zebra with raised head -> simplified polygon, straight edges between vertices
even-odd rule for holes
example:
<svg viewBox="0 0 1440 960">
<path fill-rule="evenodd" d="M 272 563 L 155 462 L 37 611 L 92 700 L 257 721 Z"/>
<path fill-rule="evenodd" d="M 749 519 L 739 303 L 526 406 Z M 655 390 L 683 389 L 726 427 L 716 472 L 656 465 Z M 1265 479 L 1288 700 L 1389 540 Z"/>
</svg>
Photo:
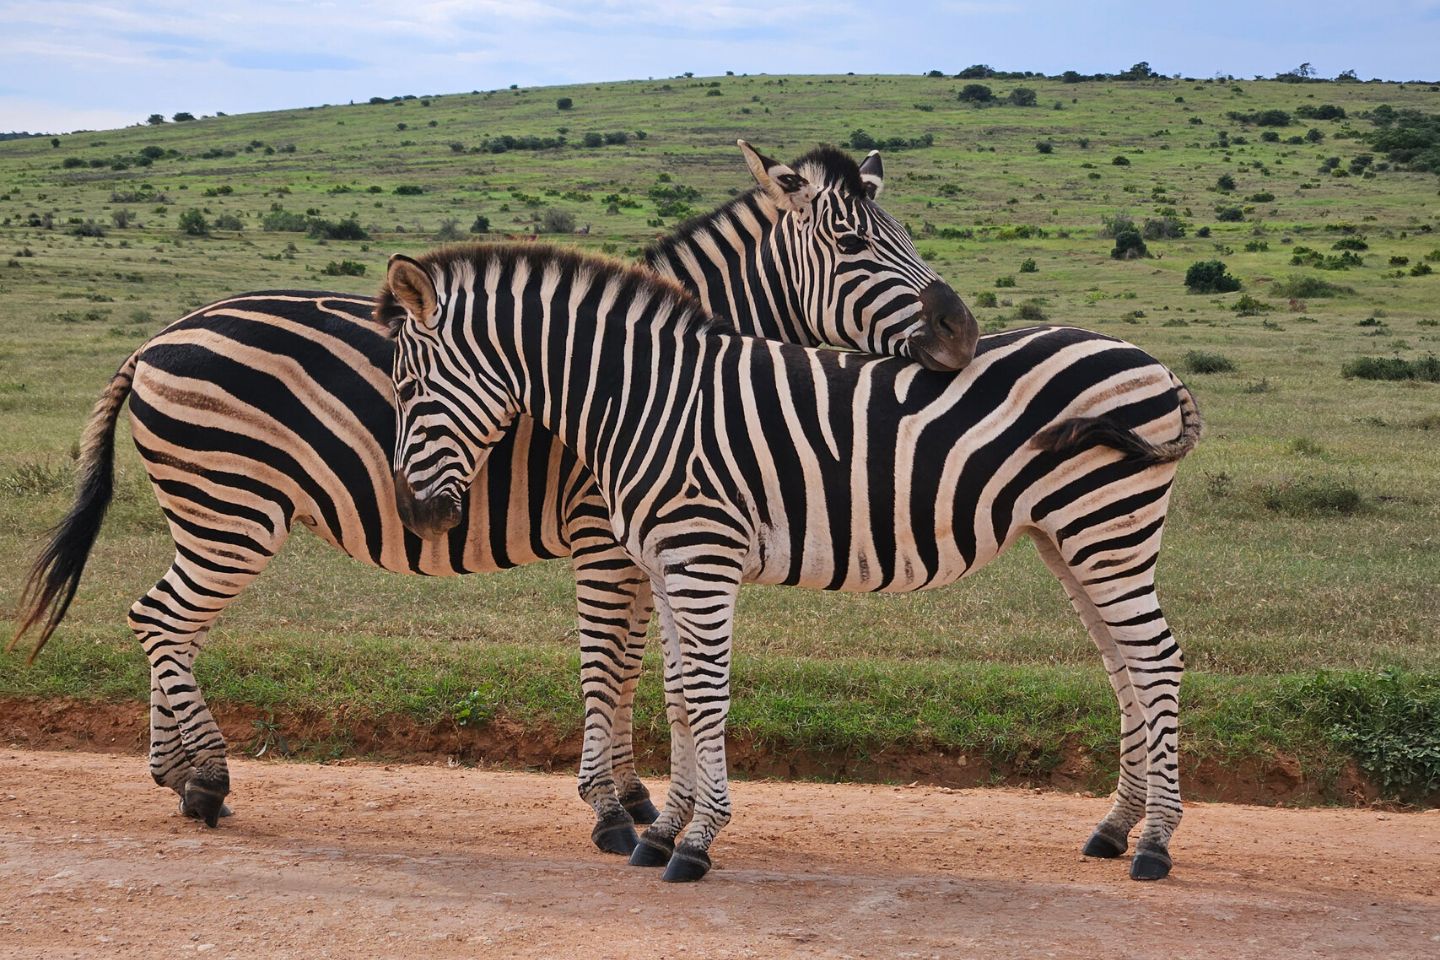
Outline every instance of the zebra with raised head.
<svg viewBox="0 0 1440 960">
<path fill-rule="evenodd" d="M 673 782 L 663 813 L 642 837 L 631 863 L 666 866 L 666 880 L 697 880 L 709 869 L 708 847 L 730 817 L 724 733 L 729 708 L 732 618 L 739 585 L 746 581 L 851 591 L 909 591 L 948 584 L 972 572 L 1027 533 L 1063 584 L 1103 657 L 1122 710 L 1122 770 L 1117 799 L 1085 848 L 1088 855 L 1119 856 L 1135 823 L 1145 819 L 1130 874 L 1137 879 L 1161 878 L 1170 871 L 1169 840 L 1181 817 L 1176 741 L 1182 655 L 1157 601 L 1153 576 L 1176 463 L 1197 443 L 1201 423 L 1192 396 L 1168 369 L 1129 343 L 1072 328 L 1031 328 L 982 337 L 973 363 L 960 373 L 932 373 L 904 360 L 819 350 L 747 337 L 710 320 L 694 298 L 644 272 L 545 247 L 473 246 L 412 258 L 393 256 L 377 313 L 398 333 L 394 372 L 399 420 L 395 465 L 401 516 L 424 537 L 442 535 L 478 471 L 517 416 L 530 416 L 564 442 L 593 476 L 618 540 L 650 579 L 665 641 L 667 712 L 672 726 Z M 839 238 L 854 234 L 851 221 L 819 225 Z"/>
<path fill-rule="evenodd" d="M 651 610 L 648 581 L 615 542 L 603 503 L 573 456 L 547 432 L 524 418 L 493 453 L 458 510 L 456 526 L 444 541 L 424 541 L 406 533 L 396 509 L 390 458 L 395 439 L 391 342 L 372 318 L 371 298 L 283 291 L 242 295 L 202 307 L 166 328 L 128 358 L 94 408 L 82 445 L 78 499 L 32 569 L 15 639 L 38 624 L 37 652 L 61 620 L 74 594 L 110 498 L 114 426 L 128 395 L 133 436 L 176 545 L 171 569 L 131 608 L 130 622 L 151 664 L 151 771 L 155 780 L 180 794 L 182 809 L 214 826 L 229 787 L 226 746 L 194 677 L 193 661 L 216 617 L 262 572 L 298 524 L 356 559 L 389 571 L 440 576 L 493 570 L 570 555 L 577 577 L 585 725 L 578 789 L 597 814 L 594 839 L 601 848 L 627 854 L 636 841 L 631 816 L 648 823 L 656 813 L 634 769 L 630 712 Z M 743 331 L 913 355 L 934 366 L 963 365 L 973 352 L 975 323 L 958 297 L 922 262 L 900 226 L 873 202 L 882 177 L 878 154 L 859 165 L 837 150 L 818 149 L 791 166 L 762 157 L 745 143 L 741 149 L 758 182 L 754 190 L 684 228 L 688 256 L 655 255 L 656 265 Z M 830 233 L 816 226 L 840 218 L 863 226 L 878 244 L 865 258 L 839 256 Z M 707 272 L 741 264 L 720 284 Z"/>
</svg>

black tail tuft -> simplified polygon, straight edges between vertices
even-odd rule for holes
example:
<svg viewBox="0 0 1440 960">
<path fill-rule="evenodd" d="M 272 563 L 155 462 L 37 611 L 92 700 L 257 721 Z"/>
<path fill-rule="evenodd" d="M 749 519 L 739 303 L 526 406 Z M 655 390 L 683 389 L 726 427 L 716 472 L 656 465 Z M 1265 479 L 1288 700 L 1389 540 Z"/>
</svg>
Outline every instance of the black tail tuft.
<svg viewBox="0 0 1440 960">
<path fill-rule="evenodd" d="M 1150 443 L 1134 431 L 1122 425 L 1106 415 L 1066 419 L 1042 430 L 1030 441 L 1033 447 L 1063 455 L 1067 455 L 1094 446 L 1105 446 L 1122 453 L 1129 461 L 1142 465 L 1149 465 L 1175 462 L 1183 458 L 1195 447 L 1202 433 L 1203 426 L 1193 394 L 1171 374 L 1179 406 L 1182 426 L 1180 435 L 1175 439 L 1158 445 Z"/>
<path fill-rule="evenodd" d="M 29 572 L 21 598 L 19 626 L 5 649 L 11 650 L 26 632 L 43 621 L 41 632 L 28 658 L 32 662 L 63 618 L 77 590 L 91 549 L 96 541 L 113 494 L 113 437 L 119 410 L 128 395 L 138 355 L 137 350 L 119 370 L 94 408 L 82 441 L 77 496 L 69 512 L 51 532 L 49 541 Z"/>
</svg>

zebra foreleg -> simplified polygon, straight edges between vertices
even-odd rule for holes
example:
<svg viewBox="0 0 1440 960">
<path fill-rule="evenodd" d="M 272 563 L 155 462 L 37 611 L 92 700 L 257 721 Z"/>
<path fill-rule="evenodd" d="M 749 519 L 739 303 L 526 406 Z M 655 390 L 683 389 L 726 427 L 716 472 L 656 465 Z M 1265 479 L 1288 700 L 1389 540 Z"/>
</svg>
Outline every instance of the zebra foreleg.
<svg viewBox="0 0 1440 960">
<path fill-rule="evenodd" d="M 671 780 L 664 807 L 652 825 L 641 835 L 639 844 L 630 858 L 630 863 L 637 866 L 666 867 L 675 853 L 675 839 L 690 821 L 694 811 L 696 774 L 694 743 L 684 697 L 682 659 L 672 613 L 661 592 L 653 598 L 660 617 L 667 717 L 671 736 Z"/>
</svg>

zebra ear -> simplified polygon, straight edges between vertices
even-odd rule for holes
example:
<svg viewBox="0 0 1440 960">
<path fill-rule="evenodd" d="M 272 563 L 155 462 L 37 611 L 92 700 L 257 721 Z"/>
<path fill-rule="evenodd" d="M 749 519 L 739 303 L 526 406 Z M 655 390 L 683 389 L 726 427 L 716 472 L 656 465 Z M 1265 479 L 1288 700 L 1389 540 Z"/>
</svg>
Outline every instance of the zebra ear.
<svg viewBox="0 0 1440 960">
<path fill-rule="evenodd" d="M 883 188 L 883 166 L 879 150 L 872 150 L 860 165 L 859 172 L 868 198 L 874 201 Z"/>
<path fill-rule="evenodd" d="M 762 155 L 745 140 L 741 139 L 736 141 L 753 177 L 766 194 L 782 209 L 798 213 L 807 212 L 818 190 L 815 186 L 789 166 Z"/>
<path fill-rule="evenodd" d="M 437 310 L 438 298 L 436 290 L 428 272 L 414 259 L 397 253 L 390 258 L 387 269 L 387 292 L 408 315 L 414 318 L 424 327 L 433 328 L 438 321 Z"/>
</svg>

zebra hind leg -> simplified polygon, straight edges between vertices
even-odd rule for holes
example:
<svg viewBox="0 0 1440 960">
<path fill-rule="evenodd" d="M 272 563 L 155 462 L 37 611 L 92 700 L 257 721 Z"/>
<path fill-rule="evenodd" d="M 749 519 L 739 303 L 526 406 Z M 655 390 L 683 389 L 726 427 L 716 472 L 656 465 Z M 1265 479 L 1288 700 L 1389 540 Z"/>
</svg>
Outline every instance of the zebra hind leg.
<svg viewBox="0 0 1440 960">
<path fill-rule="evenodd" d="M 1041 558 L 1061 583 L 1100 653 L 1121 713 L 1121 742 L 1119 779 L 1113 804 L 1082 849 L 1084 856 L 1100 858 L 1118 858 L 1127 851 L 1130 831 L 1145 815 L 1147 759 L 1145 724 L 1124 659 L 1102 616 L 1052 541 L 1044 534 L 1035 534 L 1034 541 Z"/>
<path fill-rule="evenodd" d="M 230 785 L 225 740 L 204 699 L 193 672 L 194 657 L 210 626 L 232 599 L 262 571 L 274 551 L 254 552 L 247 567 L 238 566 L 233 551 L 207 551 L 206 556 L 180 546 L 170 569 L 130 610 L 129 623 L 150 662 L 152 690 L 152 718 L 151 773 L 156 782 L 179 793 L 182 813 L 215 827 L 224 810 Z"/>
<path fill-rule="evenodd" d="M 659 815 L 648 790 L 637 773 L 634 754 L 633 719 L 634 698 L 642 665 L 648 630 L 653 611 L 653 602 L 649 583 L 646 579 L 640 586 L 631 612 L 629 636 L 625 648 L 622 680 L 616 709 L 612 740 L 612 766 L 619 801 L 636 824 L 644 825 L 653 824 Z"/>
<path fill-rule="evenodd" d="M 1144 823 L 1131 864 L 1131 879 L 1152 880 L 1165 878 L 1173 867 L 1168 845 L 1183 815 L 1179 784 L 1178 749 L 1179 690 L 1183 671 L 1183 654 L 1163 614 L 1156 595 L 1153 573 L 1163 527 L 1164 498 L 1149 511 L 1126 519 L 1124 525 L 1098 525 L 1085 530 L 1065 546 L 1073 548 L 1066 563 L 1122 659 L 1139 722 L 1125 721 L 1126 760 L 1130 760 L 1141 741 L 1145 752 Z M 1131 790 L 1118 797 L 1113 820 L 1102 821 L 1099 833 L 1109 839 L 1107 824 L 1117 834 L 1133 816 L 1137 790 Z M 1138 764 L 1121 767 L 1134 771 Z"/>
</svg>

